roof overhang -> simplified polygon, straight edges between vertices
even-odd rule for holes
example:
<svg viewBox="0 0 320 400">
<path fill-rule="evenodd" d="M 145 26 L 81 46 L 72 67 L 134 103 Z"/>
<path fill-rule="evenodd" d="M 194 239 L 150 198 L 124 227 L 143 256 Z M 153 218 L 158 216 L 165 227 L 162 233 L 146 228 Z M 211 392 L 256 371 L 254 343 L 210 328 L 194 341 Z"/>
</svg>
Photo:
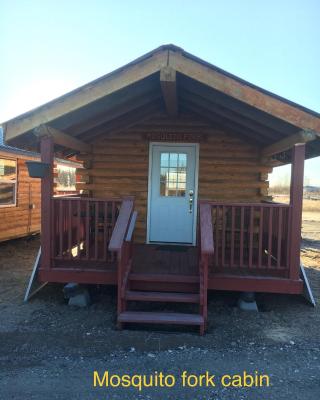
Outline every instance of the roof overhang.
<svg viewBox="0 0 320 400">
<path fill-rule="evenodd" d="M 320 115 L 312 111 L 251 84 L 196 57 L 173 45 L 165 45 L 110 73 L 63 96 L 15 118 L 3 124 L 6 142 L 25 147 L 34 141 L 33 131 L 43 124 L 49 125 L 52 130 L 56 130 L 56 137 L 60 137 L 59 145 L 67 147 L 72 145 L 77 147 L 77 151 L 96 137 L 103 133 L 125 128 L 151 116 L 162 110 L 166 110 L 168 115 L 174 117 L 177 113 L 177 109 L 195 113 L 213 124 L 224 127 L 255 143 L 263 149 L 280 144 L 287 140 L 291 143 L 294 138 L 301 140 L 300 131 L 313 132 L 307 141 L 307 157 L 320 156 Z M 70 141 L 65 135 L 71 136 Z"/>
</svg>

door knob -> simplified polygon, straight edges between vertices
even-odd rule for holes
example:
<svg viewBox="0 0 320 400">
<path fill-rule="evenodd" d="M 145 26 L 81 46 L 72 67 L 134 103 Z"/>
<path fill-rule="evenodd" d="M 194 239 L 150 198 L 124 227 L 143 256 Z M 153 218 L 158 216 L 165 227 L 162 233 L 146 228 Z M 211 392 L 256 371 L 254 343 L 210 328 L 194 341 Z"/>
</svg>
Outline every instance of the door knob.
<svg viewBox="0 0 320 400">
<path fill-rule="evenodd" d="M 191 196 L 189 199 L 189 213 L 192 213 L 193 203 L 193 199 Z"/>
</svg>

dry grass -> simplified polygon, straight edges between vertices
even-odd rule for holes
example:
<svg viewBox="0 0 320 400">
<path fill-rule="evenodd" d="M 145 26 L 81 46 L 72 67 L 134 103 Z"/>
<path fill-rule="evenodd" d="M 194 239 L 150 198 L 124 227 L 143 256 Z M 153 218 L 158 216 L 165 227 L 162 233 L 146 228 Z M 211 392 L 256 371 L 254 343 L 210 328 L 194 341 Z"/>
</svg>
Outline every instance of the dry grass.
<svg viewBox="0 0 320 400">
<path fill-rule="evenodd" d="M 303 211 L 306 212 L 306 211 L 311 212 L 320 212 L 320 200 L 317 200 L 303 199 Z M 274 201 L 288 204 L 289 202 L 289 196 L 283 195 L 274 195 L 273 197 Z"/>
</svg>

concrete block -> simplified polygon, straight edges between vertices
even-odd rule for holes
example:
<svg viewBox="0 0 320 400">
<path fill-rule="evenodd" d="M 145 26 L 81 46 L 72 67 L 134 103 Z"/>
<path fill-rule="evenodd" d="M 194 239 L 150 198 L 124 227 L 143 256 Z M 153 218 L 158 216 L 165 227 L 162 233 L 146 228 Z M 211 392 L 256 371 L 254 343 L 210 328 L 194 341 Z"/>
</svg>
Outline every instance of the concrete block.
<svg viewBox="0 0 320 400">
<path fill-rule="evenodd" d="M 87 289 L 82 289 L 81 293 L 79 293 L 74 296 L 69 298 L 69 300 L 68 305 L 71 306 L 83 307 L 87 307 L 89 306 L 91 302 L 89 293 Z"/>
<path fill-rule="evenodd" d="M 253 311 L 258 312 L 258 309 L 256 301 L 246 302 L 241 297 L 238 301 L 238 306 L 240 310 L 247 311 Z"/>
<path fill-rule="evenodd" d="M 69 283 L 65 285 L 63 289 L 64 297 L 66 298 L 70 298 L 79 294 L 83 292 L 83 287 L 77 283 Z"/>
</svg>

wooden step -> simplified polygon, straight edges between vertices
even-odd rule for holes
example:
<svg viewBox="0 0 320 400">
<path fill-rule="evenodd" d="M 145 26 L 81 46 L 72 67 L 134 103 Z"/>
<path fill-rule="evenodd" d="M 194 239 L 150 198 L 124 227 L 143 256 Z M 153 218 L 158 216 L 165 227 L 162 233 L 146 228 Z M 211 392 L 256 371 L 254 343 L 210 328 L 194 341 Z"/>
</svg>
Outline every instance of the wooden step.
<svg viewBox="0 0 320 400">
<path fill-rule="evenodd" d="M 128 290 L 125 295 L 125 299 L 131 301 L 140 301 L 163 302 L 168 302 L 191 303 L 200 303 L 200 298 L 199 294 L 195 293 L 186 293 L 166 292 L 144 291 L 136 291 Z"/>
<path fill-rule="evenodd" d="M 188 325 L 201 325 L 204 323 L 204 319 L 201 315 L 197 314 L 178 313 L 150 312 L 126 311 L 119 314 L 118 318 L 118 322 L 123 323 L 140 323 L 163 324 Z"/>
<path fill-rule="evenodd" d="M 178 283 L 198 283 L 199 281 L 199 276 L 197 275 L 189 275 L 167 274 L 149 274 L 135 273 L 131 273 L 129 276 L 129 280 L 134 281 L 155 282 Z"/>
</svg>

